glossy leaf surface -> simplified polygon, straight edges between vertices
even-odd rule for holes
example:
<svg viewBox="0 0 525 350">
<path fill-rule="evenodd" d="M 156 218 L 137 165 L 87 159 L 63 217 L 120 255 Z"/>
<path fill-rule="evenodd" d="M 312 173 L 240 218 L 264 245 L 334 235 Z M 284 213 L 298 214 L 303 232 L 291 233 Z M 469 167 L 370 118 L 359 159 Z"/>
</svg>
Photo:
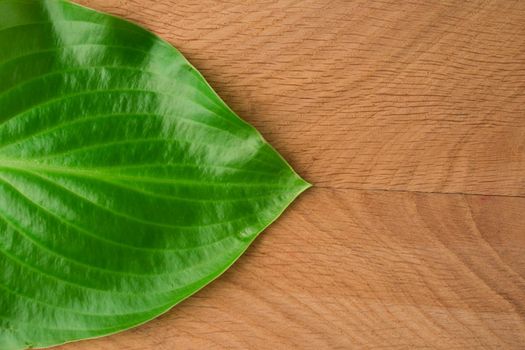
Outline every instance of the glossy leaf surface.
<svg viewBox="0 0 525 350">
<path fill-rule="evenodd" d="M 145 322 L 164 312 L 217 277 L 235 261 L 262 230 L 279 216 L 294 198 L 308 186 L 253 128 L 233 113 L 178 51 L 151 33 L 131 23 L 63 1 L 0 0 L 0 349 L 6 350 L 46 346 L 113 333 Z"/>
</svg>

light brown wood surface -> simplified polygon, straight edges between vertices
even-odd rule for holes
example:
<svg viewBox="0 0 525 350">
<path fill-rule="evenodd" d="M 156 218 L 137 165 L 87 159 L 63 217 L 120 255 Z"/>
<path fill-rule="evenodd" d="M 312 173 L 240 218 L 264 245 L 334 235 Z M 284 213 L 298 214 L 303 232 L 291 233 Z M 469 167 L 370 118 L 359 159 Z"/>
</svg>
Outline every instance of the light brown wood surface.
<svg viewBox="0 0 525 350">
<path fill-rule="evenodd" d="M 267 229 L 240 260 L 219 279 L 165 315 L 144 326 L 109 337 L 62 346 L 59 350 L 237 349 L 525 349 L 525 2 L 520 0 L 454 1 L 283 0 L 233 1 L 145 0 L 80 0 L 82 4 L 128 18 L 149 28 L 180 49 L 235 111 L 257 128 L 314 187 L 301 196 L 274 225 Z"/>
</svg>

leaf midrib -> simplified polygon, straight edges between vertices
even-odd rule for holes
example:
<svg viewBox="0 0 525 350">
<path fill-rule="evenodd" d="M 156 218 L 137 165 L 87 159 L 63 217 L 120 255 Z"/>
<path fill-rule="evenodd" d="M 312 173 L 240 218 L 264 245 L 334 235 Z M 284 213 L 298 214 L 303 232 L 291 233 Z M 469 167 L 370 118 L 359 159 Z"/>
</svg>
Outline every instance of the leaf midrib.
<svg viewBox="0 0 525 350">
<path fill-rule="evenodd" d="M 134 181 L 143 183 L 164 184 L 179 184 L 195 186 L 209 185 L 218 186 L 229 186 L 254 187 L 267 186 L 277 188 L 288 188 L 288 185 L 279 185 L 269 182 L 258 182 L 254 183 L 238 182 L 215 182 L 199 181 L 187 179 L 165 178 L 159 178 L 146 176 L 118 174 L 113 172 L 104 171 L 98 168 L 80 168 L 72 166 L 56 166 L 29 160 L 20 160 L 2 157 L 0 160 L 0 169 L 11 169 L 24 171 L 39 170 L 43 172 L 89 178 L 109 181 L 114 180 Z"/>
</svg>

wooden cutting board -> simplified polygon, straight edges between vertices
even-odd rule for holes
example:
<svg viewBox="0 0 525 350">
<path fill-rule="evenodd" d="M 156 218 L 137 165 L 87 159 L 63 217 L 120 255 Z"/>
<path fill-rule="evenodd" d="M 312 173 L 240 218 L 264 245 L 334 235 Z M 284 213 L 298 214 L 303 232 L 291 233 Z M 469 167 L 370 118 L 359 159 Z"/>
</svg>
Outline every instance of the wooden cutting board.
<svg viewBox="0 0 525 350">
<path fill-rule="evenodd" d="M 258 128 L 300 174 L 315 185 L 297 200 L 276 223 L 266 230 L 241 259 L 218 280 L 165 315 L 144 326 L 114 336 L 62 346 L 60 350 L 285 349 L 525 349 L 525 2 L 520 0 L 455 1 L 281 0 L 238 1 L 140 0 L 80 0 L 82 4 L 139 22 L 179 48 L 237 113 Z"/>
</svg>

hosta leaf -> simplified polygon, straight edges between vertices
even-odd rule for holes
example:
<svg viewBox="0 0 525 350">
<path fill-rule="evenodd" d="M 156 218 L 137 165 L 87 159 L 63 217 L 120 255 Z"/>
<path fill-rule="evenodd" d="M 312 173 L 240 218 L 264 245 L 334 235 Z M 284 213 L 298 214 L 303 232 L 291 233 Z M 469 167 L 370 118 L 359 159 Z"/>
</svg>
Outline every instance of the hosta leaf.
<svg viewBox="0 0 525 350">
<path fill-rule="evenodd" d="M 213 91 L 202 77 L 176 49 L 149 32 L 131 23 L 63 1 L 0 0 L 0 350 L 47 346 L 68 341 L 110 334 L 142 323 L 164 312 L 214 279 L 232 264 L 264 228 L 277 218 L 289 203 L 308 186 L 252 127 L 235 115 Z"/>
</svg>

